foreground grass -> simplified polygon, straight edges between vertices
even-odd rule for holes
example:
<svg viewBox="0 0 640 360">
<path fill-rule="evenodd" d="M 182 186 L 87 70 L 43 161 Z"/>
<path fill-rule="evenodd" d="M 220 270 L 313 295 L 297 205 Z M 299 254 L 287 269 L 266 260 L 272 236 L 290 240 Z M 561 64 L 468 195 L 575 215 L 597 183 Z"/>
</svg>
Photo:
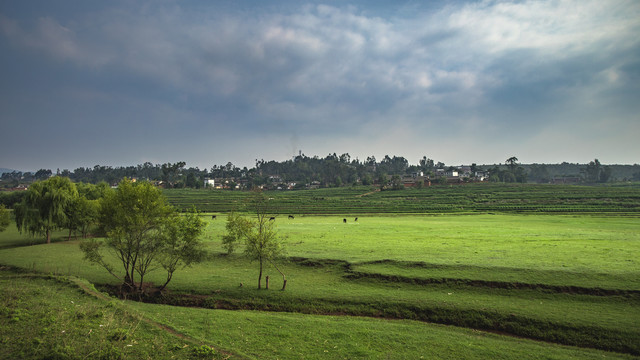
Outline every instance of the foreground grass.
<svg viewBox="0 0 640 360">
<path fill-rule="evenodd" d="M 178 337 L 145 321 L 138 311 L 122 305 L 120 301 L 99 299 L 88 295 L 65 278 L 60 278 L 26 274 L 22 275 L 4 270 L 0 271 L 0 358 L 5 359 L 190 359 L 197 358 L 194 348 L 199 349 L 198 344 Z M 222 358 L 224 354 L 218 353 L 215 358 Z"/>
<path fill-rule="evenodd" d="M 196 309 L 99 299 L 88 294 L 64 278 L 0 271 L 0 287 L 4 290 L 0 294 L 0 358 L 41 359 L 217 359 L 238 358 L 261 359 L 421 359 L 484 359 L 489 358 L 512 359 L 631 359 L 632 357 L 614 353 L 549 344 L 447 326 L 435 325 L 412 321 L 399 321 L 338 316 L 318 316 L 298 314 Z M 200 344 L 208 344 L 218 349 L 232 349 L 238 356 L 221 351 L 203 356 Z M 176 336 L 167 331 L 168 327 L 195 339 L 195 343 Z M 156 326 L 145 319 L 164 324 L 165 328 Z"/>
<path fill-rule="evenodd" d="M 389 320 L 351 317 L 347 316 L 321 316 L 286 313 L 270 313 L 251 311 L 233 311 L 184 308 L 136 303 L 130 305 L 158 321 L 168 324 L 182 332 L 217 346 L 230 346 L 236 351 L 246 356 L 258 359 L 487 359 L 629 359 L 634 357 L 588 349 L 582 349 L 503 336 L 472 330 L 405 320 Z"/>
<path fill-rule="evenodd" d="M 452 284 L 434 284 L 427 286 L 416 284 L 381 281 L 375 279 L 347 277 L 342 263 L 303 262 L 286 264 L 282 267 L 288 275 L 288 291 L 259 291 L 255 289 L 256 269 L 243 258 L 236 256 L 217 256 L 197 266 L 180 272 L 171 284 L 172 293 L 162 301 L 174 304 L 218 308 L 286 311 L 316 314 L 338 313 L 381 317 L 414 319 L 484 329 L 494 329 L 524 336 L 570 344 L 635 353 L 640 351 L 637 346 L 640 342 L 640 300 L 635 296 L 598 296 L 557 293 L 528 289 L 499 289 Z M 5 250 L 0 253 L 5 263 L 22 264 L 26 267 L 55 274 L 69 273 L 99 283 L 116 283 L 104 270 L 84 263 L 75 243 L 58 243 Z M 272 288 L 279 288 L 281 283 L 274 269 L 269 268 L 266 273 L 272 276 Z M 148 279 L 157 283 L 161 282 L 163 273 L 152 273 Z M 194 299 L 188 295 L 193 293 L 202 295 Z M 239 287 L 241 281 L 245 286 Z"/>
</svg>

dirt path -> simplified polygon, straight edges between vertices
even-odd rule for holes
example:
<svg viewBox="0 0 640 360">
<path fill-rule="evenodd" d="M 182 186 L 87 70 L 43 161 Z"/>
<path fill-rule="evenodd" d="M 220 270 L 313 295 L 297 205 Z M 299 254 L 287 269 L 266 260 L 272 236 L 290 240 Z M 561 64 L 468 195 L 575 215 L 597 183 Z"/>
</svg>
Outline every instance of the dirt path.
<svg viewBox="0 0 640 360">
<path fill-rule="evenodd" d="M 377 190 L 374 190 L 370 192 L 364 194 L 356 195 L 357 199 L 358 198 L 366 196 L 373 194 L 377 192 L 380 192 L 380 189 L 375 189 Z"/>
</svg>

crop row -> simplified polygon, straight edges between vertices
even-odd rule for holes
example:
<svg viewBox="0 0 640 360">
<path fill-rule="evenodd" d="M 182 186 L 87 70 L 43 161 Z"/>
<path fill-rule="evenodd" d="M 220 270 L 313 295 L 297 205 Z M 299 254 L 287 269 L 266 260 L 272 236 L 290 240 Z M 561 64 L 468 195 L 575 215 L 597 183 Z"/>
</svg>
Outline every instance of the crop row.
<svg viewBox="0 0 640 360">
<path fill-rule="evenodd" d="M 368 187 L 361 187 L 292 191 L 281 191 L 265 192 L 271 204 L 271 212 L 275 214 L 337 214 L 360 213 L 425 213 L 473 211 L 522 212 L 585 212 L 640 213 L 640 187 L 557 186 L 523 185 L 513 186 L 486 184 L 447 187 L 446 186 L 394 191 L 373 191 Z M 173 205 L 184 211 L 195 206 L 199 211 L 216 212 L 243 211 L 248 206 L 251 192 L 199 190 L 180 189 L 182 190 L 165 190 L 165 194 Z"/>
</svg>

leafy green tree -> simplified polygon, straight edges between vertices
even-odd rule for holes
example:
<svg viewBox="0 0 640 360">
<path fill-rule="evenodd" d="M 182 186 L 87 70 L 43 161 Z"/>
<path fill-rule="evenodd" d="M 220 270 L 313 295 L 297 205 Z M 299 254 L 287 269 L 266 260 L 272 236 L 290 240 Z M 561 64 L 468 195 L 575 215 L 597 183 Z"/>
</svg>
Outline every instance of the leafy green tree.
<svg viewBox="0 0 640 360">
<path fill-rule="evenodd" d="M 601 164 L 598 159 L 596 159 L 587 164 L 586 168 L 582 168 L 581 170 L 585 175 L 585 180 L 589 182 L 598 182 L 600 179 L 600 172 L 602 171 L 602 167 Z"/>
<path fill-rule="evenodd" d="M 109 192 L 111 189 L 107 183 L 103 181 L 97 184 L 84 183 L 82 182 L 76 183 L 76 187 L 80 196 L 85 198 L 88 200 L 97 200 L 103 198 L 107 192 Z"/>
<path fill-rule="evenodd" d="M 503 173 L 502 181 L 506 183 L 512 183 L 517 181 L 516 177 L 514 174 L 514 173 L 508 171 Z"/>
<path fill-rule="evenodd" d="M 205 255 L 205 251 L 200 240 L 201 235 L 205 226 L 205 222 L 199 217 L 195 210 L 183 216 L 174 216 L 164 223 L 161 238 L 164 244 L 159 257 L 159 261 L 161 265 L 167 272 L 166 282 L 158 289 L 162 291 L 172 279 L 175 271 L 179 268 L 185 268 L 203 260 Z"/>
<path fill-rule="evenodd" d="M 611 169 L 609 166 L 605 166 L 602 170 L 599 175 L 599 182 L 604 183 L 608 182 L 611 177 L 612 170 Z"/>
<path fill-rule="evenodd" d="M 126 290 L 142 292 L 144 278 L 163 249 L 165 243 L 162 237 L 162 230 L 166 223 L 171 218 L 174 211 L 166 202 L 165 198 L 159 190 L 147 182 L 134 183 L 126 178 L 119 182 L 117 190 L 107 193 L 101 202 L 100 222 L 107 236 L 104 242 L 93 240 L 81 243 L 81 247 L 86 259 L 103 267 L 112 275 L 122 281 Z M 124 276 L 119 275 L 113 266 L 103 257 L 102 250 L 103 245 L 117 258 L 125 272 Z M 135 281 L 137 273 L 139 282 Z"/>
<path fill-rule="evenodd" d="M 98 223 L 99 207 L 99 200 L 89 200 L 82 196 L 74 198 L 65 209 L 67 218 L 65 227 L 69 230 L 69 240 L 73 231 L 77 236 L 77 232 L 79 231 L 84 239 L 86 238 L 92 226 Z"/>
<path fill-rule="evenodd" d="M 539 182 L 549 182 L 551 178 L 547 165 L 541 164 L 533 164 L 530 168 L 529 175 L 531 179 Z"/>
<path fill-rule="evenodd" d="M 388 183 L 388 181 L 386 173 L 380 173 L 377 180 L 379 185 L 381 188 L 386 186 Z"/>
<path fill-rule="evenodd" d="M 20 232 L 27 232 L 33 235 L 41 235 L 46 237 L 46 243 L 49 244 L 51 240 L 51 231 L 61 228 L 64 228 L 67 221 L 67 216 L 66 209 L 69 205 L 78 195 L 75 185 L 67 178 L 55 176 L 43 181 L 34 182 L 27 191 L 21 203 L 15 207 L 16 224 Z"/>
<path fill-rule="evenodd" d="M 200 183 L 197 179 L 194 173 L 188 173 L 185 182 L 185 186 L 191 188 L 198 188 Z"/>
<path fill-rule="evenodd" d="M 286 275 L 276 266 L 275 259 L 283 254 L 283 249 L 275 228 L 275 222 L 270 220 L 268 199 L 260 192 L 256 191 L 250 206 L 255 213 L 256 217 L 252 219 L 235 214 L 231 214 L 227 219 L 226 229 L 227 233 L 223 238 L 223 244 L 229 253 L 233 252 L 238 241 L 244 241 L 245 249 L 245 255 L 252 260 L 257 260 L 259 264 L 258 289 L 262 287 L 261 283 L 263 274 L 263 267 L 266 262 L 270 262 L 283 277 L 283 285 L 282 290 L 286 289 Z"/>
<path fill-rule="evenodd" d="M 34 177 L 39 180 L 44 180 L 48 178 L 52 175 L 52 171 L 48 169 L 40 169 L 35 173 Z"/>
<path fill-rule="evenodd" d="M 0 204 L 0 232 L 4 231 L 10 224 L 10 215 L 9 211 L 5 208 L 4 204 Z"/>
<path fill-rule="evenodd" d="M 391 188 L 393 190 L 400 190 L 404 189 L 404 185 L 402 181 L 402 178 L 398 175 L 393 175 L 390 182 Z"/>
</svg>

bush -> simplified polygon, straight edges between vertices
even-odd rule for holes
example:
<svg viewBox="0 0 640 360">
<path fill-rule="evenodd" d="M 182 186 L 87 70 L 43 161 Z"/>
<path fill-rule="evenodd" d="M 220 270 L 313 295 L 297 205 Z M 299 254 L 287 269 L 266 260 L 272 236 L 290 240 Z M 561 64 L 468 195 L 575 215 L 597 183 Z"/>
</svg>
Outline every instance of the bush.
<svg viewBox="0 0 640 360">
<path fill-rule="evenodd" d="M 206 345 L 200 345 L 202 346 L 192 348 L 192 353 L 195 358 L 206 358 L 215 355 L 215 349 Z"/>
</svg>

